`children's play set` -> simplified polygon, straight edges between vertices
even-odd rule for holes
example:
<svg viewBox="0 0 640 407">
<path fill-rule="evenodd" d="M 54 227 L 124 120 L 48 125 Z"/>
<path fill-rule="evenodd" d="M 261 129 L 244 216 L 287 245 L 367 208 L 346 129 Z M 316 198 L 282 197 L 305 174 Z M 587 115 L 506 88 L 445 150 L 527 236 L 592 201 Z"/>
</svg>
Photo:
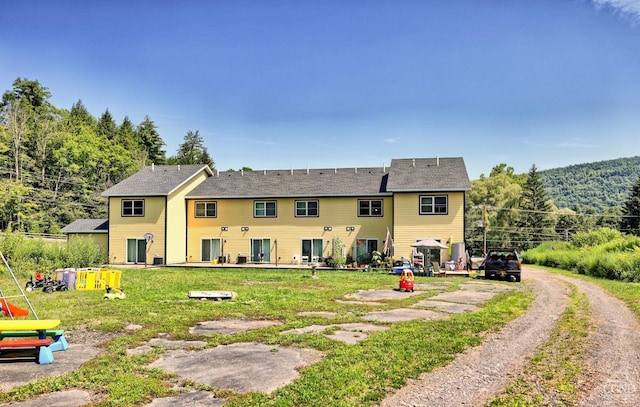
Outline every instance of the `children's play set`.
<svg viewBox="0 0 640 407">
<path fill-rule="evenodd" d="M 35 354 L 37 364 L 49 364 L 54 362 L 54 352 L 68 350 L 68 344 L 64 336 L 64 330 L 58 328 L 61 320 L 54 319 L 40 320 L 25 293 L 41 287 L 44 292 L 65 291 L 69 289 L 84 290 L 106 290 L 109 286 L 109 292 L 120 292 L 120 271 L 101 269 L 69 269 L 57 270 L 55 279 L 51 276 L 44 276 L 38 273 L 26 283 L 24 291 L 4 255 L 0 251 L 0 257 L 19 291 L 18 295 L 6 296 L 0 286 L 0 317 L 5 316 L 9 318 L 0 318 L 0 358 L 21 360 L 25 354 Z M 26 309 L 9 301 L 19 297 L 26 305 Z M 33 319 L 25 319 L 30 313 Z"/>
</svg>

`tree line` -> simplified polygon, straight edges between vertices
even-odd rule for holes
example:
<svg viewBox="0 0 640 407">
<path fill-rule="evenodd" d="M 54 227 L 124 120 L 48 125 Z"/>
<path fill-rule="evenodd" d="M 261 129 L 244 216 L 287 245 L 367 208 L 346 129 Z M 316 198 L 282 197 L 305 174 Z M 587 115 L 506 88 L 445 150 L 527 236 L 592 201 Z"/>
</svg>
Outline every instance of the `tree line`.
<svg viewBox="0 0 640 407">
<path fill-rule="evenodd" d="M 106 200 L 100 196 L 103 191 L 150 164 L 208 164 L 213 170 L 214 164 L 198 132 L 188 131 L 175 156 L 167 157 L 163 141 L 154 122 L 147 116 L 137 126 L 126 115 L 118 125 L 108 109 L 96 120 L 79 99 L 70 109 L 56 107 L 50 102 L 51 92 L 36 80 L 17 78 L 10 89 L 4 92 L 0 104 L 0 231 L 19 231 L 35 233 L 59 233 L 60 229 L 74 220 L 84 218 L 106 218 Z"/>
<path fill-rule="evenodd" d="M 631 235 L 640 235 L 640 176 L 619 205 L 607 207 L 600 214 L 592 207 L 580 208 L 577 204 L 570 208 L 558 208 L 550 197 L 541 175 L 534 164 L 527 174 L 516 174 L 513 169 L 505 164 L 501 164 L 494 167 L 488 177 L 482 174 L 479 180 L 472 181 L 472 188 L 466 195 L 466 217 L 465 222 L 467 247 L 471 252 L 480 253 L 485 251 L 487 247 L 516 247 L 523 251 L 535 247 L 543 242 L 560 240 L 571 241 L 575 234 L 601 228 L 612 229 Z"/>
<path fill-rule="evenodd" d="M 188 131 L 174 156 L 167 157 L 163 141 L 154 122 L 147 116 L 136 126 L 126 115 L 118 125 L 108 109 L 97 119 L 91 115 L 80 100 L 67 109 L 56 107 L 50 102 L 51 92 L 36 80 L 17 78 L 10 89 L 3 93 L 0 105 L 0 231 L 16 231 L 34 233 L 58 233 L 62 227 L 77 219 L 92 218 L 106 218 L 106 200 L 100 196 L 103 191 L 150 164 L 207 164 L 216 169 L 198 131 Z M 556 184 L 570 184 L 556 171 L 538 171 L 534 164 L 528 174 L 517 174 L 506 164 L 499 164 L 486 176 L 472 182 L 472 189 L 466 195 L 466 242 L 471 251 L 482 251 L 483 246 L 515 246 L 524 250 L 548 240 L 570 240 L 573 234 L 602 227 L 613 228 L 625 233 L 637 234 L 640 215 L 640 180 L 617 201 L 624 205 L 607 206 L 600 212 L 594 207 L 575 204 L 569 207 L 558 206 L 549 196 L 549 179 Z M 605 162 L 572 167 L 572 174 L 584 174 L 589 178 L 597 178 L 598 170 L 612 171 L 613 177 L 628 186 L 630 176 L 625 169 L 638 169 L 632 162 L 626 166 Z"/>
<path fill-rule="evenodd" d="M 540 171 L 547 192 L 558 208 L 574 208 L 578 207 L 585 211 L 601 213 L 608 208 L 619 206 L 625 201 L 633 185 L 634 180 L 640 176 L 640 155 L 635 157 L 621 158 L 596 162 L 579 164 Z"/>
</svg>

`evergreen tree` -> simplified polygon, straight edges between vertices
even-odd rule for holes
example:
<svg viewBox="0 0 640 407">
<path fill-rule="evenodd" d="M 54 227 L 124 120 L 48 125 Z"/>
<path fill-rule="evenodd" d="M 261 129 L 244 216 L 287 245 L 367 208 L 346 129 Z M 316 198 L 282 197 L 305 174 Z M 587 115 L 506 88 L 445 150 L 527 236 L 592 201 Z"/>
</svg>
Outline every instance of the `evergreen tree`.
<svg viewBox="0 0 640 407">
<path fill-rule="evenodd" d="M 214 169 L 214 163 L 208 153 L 207 149 L 204 145 L 203 140 L 198 131 L 194 132 L 188 131 L 184 138 L 184 142 L 179 146 L 178 151 L 174 160 L 171 160 L 173 164 L 181 164 L 185 165 L 192 164 L 207 164 L 212 169 Z"/>
<path fill-rule="evenodd" d="M 2 99 L 2 103 L 0 104 L 0 108 L 4 107 L 11 102 L 15 101 L 24 100 L 34 109 L 42 106 L 46 104 L 51 95 L 47 88 L 41 85 L 37 80 L 34 81 L 26 79 L 18 78 L 12 83 L 13 89 L 4 93 Z"/>
<path fill-rule="evenodd" d="M 620 224 L 620 231 L 626 233 L 637 235 L 640 235 L 640 176 L 630 192 L 629 196 L 624 205 L 622 217 Z"/>
<path fill-rule="evenodd" d="M 109 140 L 113 140 L 117 138 L 118 134 L 118 129 L 116 124 L 113 118 L 108 109 L 107 108 L 98 121 L 97 126 L 97 134 L 99 137 L 103 137 Z"/>
<path fill-rule="evenodd" d="M 128 147 L 133 146 L 138 144 L 136 141 L 136 131 L 134 126 L 130 119 L 126 115 L 118 129 L 118 144 L 127 146 Z"/>
<path fill-rule="evenodd" d="M 550 215 L 553 208 L 552 204 L 547 198 L 547 194 L 544 188 L 543 182 L 534 163 L 529 171 L 525 184 L 522 190 L 522 194 L 520 202 L 520 215 L 518 224 L 521 243 L 521 249 L 525 250 L 533 247 L 542 240 L 551 240 L 556 238 L 554 227 L 555 227 L 554 217 Z"/>
<path fill-rule="evenodd" d="M 147 115 L 144 120 L 138 125 L 136 133 L 139 142 L 142 149 L 146 154 L 146 159 L 152 163 L 157 164 L 164 164 L 166 161 L 165 151 L 161 147 L 165 145 L 158 132 L 155 124 Z"/>
<path fill-rule="evenodd" d="M 83 104 L 81 100 L 78 100 L 78 102 L 74 103 L 71 109 L 70 113 L 68 117 L 68 122 L 69 128 L 73 134 L 78 134 L 82 132 L 85 127 L 93 132 L 96 126 L 96 120 L 89 112 Z"/>
</svg>

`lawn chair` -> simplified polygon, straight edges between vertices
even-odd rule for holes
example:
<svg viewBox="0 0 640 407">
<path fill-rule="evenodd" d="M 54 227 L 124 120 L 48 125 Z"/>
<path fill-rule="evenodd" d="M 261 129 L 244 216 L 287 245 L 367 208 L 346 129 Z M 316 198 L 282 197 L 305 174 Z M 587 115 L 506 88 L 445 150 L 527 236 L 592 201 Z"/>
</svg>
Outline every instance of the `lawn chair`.
<svg viewBox="0 0 640 407">
<path fill-rule="evenodd" d="M 434 277 L 446 277 L 446 268 L 444 269 L 440 269 L 439 263 L 434 261 L 430 263 L 432 264 L 433 268 Z"/>
</svg>

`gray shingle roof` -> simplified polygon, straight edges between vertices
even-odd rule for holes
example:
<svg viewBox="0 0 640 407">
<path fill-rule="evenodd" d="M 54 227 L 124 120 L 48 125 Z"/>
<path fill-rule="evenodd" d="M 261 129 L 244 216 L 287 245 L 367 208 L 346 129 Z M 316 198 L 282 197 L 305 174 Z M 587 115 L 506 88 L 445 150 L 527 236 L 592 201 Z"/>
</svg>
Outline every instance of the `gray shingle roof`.
<svg viewBox="0 0 640 407">
<path fill-rule="evenodd" d="M 106 197 L 113 196 L 167 196 L 177 188 L 199 173 L 204 170 L 211 175 L 213 174 L 208 166 L 200 164 L 198 165 L 151 166 L 148 166 L 126 179 L 103 192 L 101 195 Z"/>
<path fill-rule="evenodd" d="M 393 159 L 390 167 L 365 168 L 311 169 L 248 171 L 232 171 L 220 172 L 209 178 L 190 192 L 186 197 L 191 199 L 210 198 L 263 198 L 276 197 L 369 196 L 390 195 L 394 192 L 413 191 L 462 191 L 470 189 L 470 184 L 463 158 L 422 158 L 418 159 Z"/>
<path fill-rule="evenodd" d="M 75 221 L 61 229 L 61 232 L 66 234 L 81 233 L 92 233 L 97 234 L 104 233 L 108 233 L 108 219 L 80 219 Z"/>
<path fill-rule="evenodd" d="M 220 172 L 209 178 L 189 193 L 187 198 L 207 198 L 218 197 L 222 198 L 273 197 L 294 196 L 298 197 L 311 196 L 355 196 L 378 195 L 385 192 L 386 173 L 380 168 L 354 168 L 294 170 L 228 171 Z"/>
<path fill-rule="evenodd" d="M 424 158 L 392 159 L 387 186 L 387 190 L 392 192 L 409 191 L 463 191 L 470 190 L 471 186 L 465 164 L 463 158 L 459 157 L 451 158 Z"/>
</svg>

